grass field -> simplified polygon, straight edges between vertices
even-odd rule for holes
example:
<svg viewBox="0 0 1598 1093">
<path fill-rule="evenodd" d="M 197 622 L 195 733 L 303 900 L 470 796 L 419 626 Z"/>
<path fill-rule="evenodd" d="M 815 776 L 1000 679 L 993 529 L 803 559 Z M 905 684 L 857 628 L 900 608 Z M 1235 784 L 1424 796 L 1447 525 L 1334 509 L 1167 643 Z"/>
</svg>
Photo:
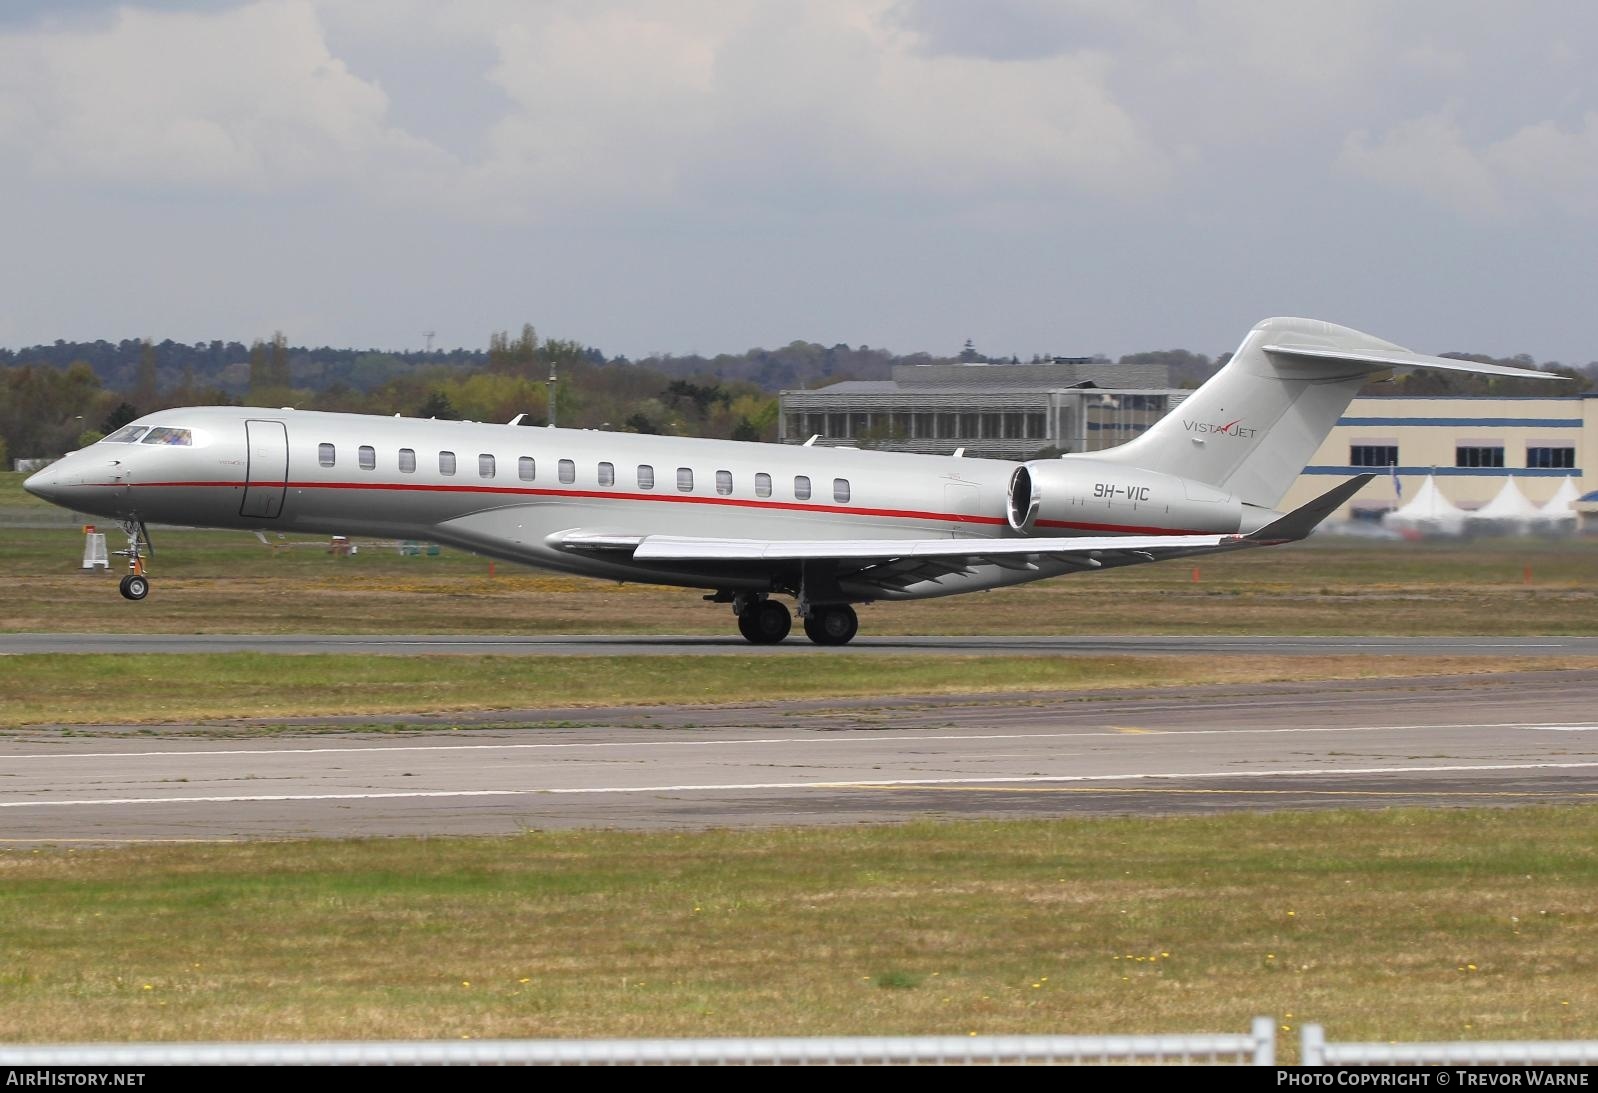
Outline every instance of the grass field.
<svg viewBox="0 0 1598 1093">
<path fill-rule="evenodd" d="M 307 539 L 275 553 L 252 536 L 239 532 L 157 531 L 151 597 L 136 605 L 119 597 L 114 573 L 81 571 L 82 536 L 74 529 L 0 528 L 0 551 L 9 579 L 0 628 L 10 631 L 209 633 L 486 633 L 731 634 L 735 627 L 728 607 L 703 603 L 696 591 L 564 577 L 501 563 L 446 549 L 435 556 L 402 557 L 392 544 L 363 543 L 356 557 L 334 558 L 324 542 Z M 1500 540 L 1471 543 L 1427 543 L 1318 539 L 1296 545 L 1056 579 L 1009 590 L 910 603 L 869 605 L 861 609 L 862 634 L 1453 634 L 1549 635 L 1598 633 L 1598 544 L 1581 541 Z"/>
<path fill-rule="evenodd" d="M 37 724 L 157 724 L 176 721 L 365 714 L 376 716 L 500 709 L 745 702 L 779 704 L 785 700 L 829 697 L 1046 692 L 1216 684 L 1477 674 L 1490 675 L 1504 666 L 1482 657 L 1253 657 L 1214 661 L 1178 656 L 1021 657 L 967 656 L 852 656 L 808 651 L 790 656 L 683 658 L 656 656 L 627 658 L 623 670 L 612 657 L 370 657 L 256 654 L 21 655 L 7 658 L 0 679 L 0 729 Z M 1539 671 L 1594 667 L 1592 658 L 1541 658 L 1534 663 Z"/>
<path fill-rule="evenodd" d="M 1260 1013 L 1282 1021 L 1282 1057 L 1293 1059 L 1299 1022 L 1321 1021 L 1335 1039 L 1598 1038 L 1597 807 L 1355 812 L 676 833 L 532 832 L 518 838 L 339 841 L 0 850 L 0 1041 L 1241 1031 Z M 0 661 L 0 725 L 176 720 L 819 697 L 833 695 L 1041 690 L 1494 671 L 1491 659 L 1254 658 L 1195 664 L 1195 658 L 847 657 L 808 649 L 777 658 L 696 658 L 564 659 L 213 655 L 17 657 Z M 243 533 L 157 531 L 153 594 L 139 605 L 120 599 L 113 575 L 81 573 L 75 527 L 18 527 L 66 517 L 20 492 L 20 476 L 0 474 L 0 553 L 9 577 L 0 630 L 167 633 L 731 633 L 731 613 L 684 591 L 559 578 L 450 551 L 410 558 L 375 542 L 342 559 L 310 539 L 274 551 Z M 862 609 L 865 634 L 1580 634 L 1598 631 L 1598 550 L 1586 542 L 1391 543 L 1324 539 L 1286 548 L 1050 581 L 1007 592 Z"/>
<path fill-rule="evenodd" d="M 268 843 L 233 846 L 149 846 L 64 854 L 0 852 L 0 1008 L 8 1040 L 546 1037 L 1243 1031 L 1255 1014 L 1277 1016 L 1289 1058 L 1300 1021 L 1321 1021 L 1335 1038 L 1382 1040 L 1598 1037 L 1597 807 L 902 825 L 853 829 L 672 834 L 538 833 L 510 839 Z"/>
</svg>

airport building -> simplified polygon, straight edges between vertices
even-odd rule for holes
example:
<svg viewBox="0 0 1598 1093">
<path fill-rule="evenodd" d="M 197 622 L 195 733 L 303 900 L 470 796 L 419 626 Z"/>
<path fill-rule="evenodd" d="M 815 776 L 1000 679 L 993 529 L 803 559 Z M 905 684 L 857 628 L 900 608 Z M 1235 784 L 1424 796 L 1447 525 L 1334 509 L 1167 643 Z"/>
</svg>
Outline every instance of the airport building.
<svg viewBox="0 0 1598 1093">
<path fill-rule="evenodd" d="M 802 444 L 815 435 L 823 444 L 942 454 L 962 451 L 970 457 L 1027 459 L 1035 455 L 1093 451 L 1123 443 L 1149 427 L 1191 392 L 1170 387 L 1169 371 L 1164 365 L 1124 365 L 1084 358 L 1059 358 L 1040 364 L 923 364 L 895 366 L 891 381 L 845 381 L 817 390 L 785 391 L 780 394 L 779 440 Z"/>
<path fill-rule="evenodd" d="M 897 366 L 892 380 L 843 382 L 815 390 L 781 392 L 779 431 L 783 442 L 835 445 L 1012 459 L 1101 450 L 1131 440 L 1193 392 L 1171 388 L 1163 365 L 1123 365 L 1085 359 L 1059 358 L 1050 363 L 1027 365 L 938 364 Z M 1304 503 L 1351 475 L 1374 470 L 1382 474 L 1332 519 L 1375 520 L 1412 498 L 1429 474 L 1447 499 L 1468 511 L 1485 505 L 1511 476 L 1528 500 L 1539 505 L 1553 497 L 1564 479 L 1574 477 L 1582 500 L 1576 504 L 1584 529 L 1598 531 L 1598 394 L 1523 398 L 1441 397 L 1359 397 L 1353 401 L 1281 504 L 1285 510 Z"/>
<path fill-rule="evenodd" d="M 1377 470 L 1383 477 L 1369 485 L 1334 518 L 1374 520 L 1411 498 L 1429 474 L 1449 501 L 1465 510 L 1477 509 L 1492 499 L 1510 476 L 1529 501 L 1539 505 L 1551 499 L 1565 478 L 1574 477 L 1582 499 L 1598 489 L 1593 463 L 1598 453 L 1598 394 L 1551 397 L 1505 398 L 1461 397 L 1359 397 L 1353 401 L 1281 504 L 1286 508 L 1302 504 L 1352 474 Z M 1584 500 L 1577 511 L 1598 506 Z"/>
</svg>

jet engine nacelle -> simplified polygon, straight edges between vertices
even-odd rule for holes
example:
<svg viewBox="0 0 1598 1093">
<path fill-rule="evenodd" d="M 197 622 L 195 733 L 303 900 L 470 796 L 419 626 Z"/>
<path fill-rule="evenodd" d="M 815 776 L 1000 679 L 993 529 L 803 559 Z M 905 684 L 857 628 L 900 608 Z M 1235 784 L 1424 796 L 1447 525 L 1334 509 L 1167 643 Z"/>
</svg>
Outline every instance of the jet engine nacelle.
<svg viewBox="0 0 1598 1093">
<path fill-rule="evenodd" d="M 1061 459 L 1032 461 L 1017 468 L 1010 480 L 1007 509 L 1008 522 L 1015 531 L 1043 536 L 1104 533 L 1238 533 L 1245 519 L 1245 506 L 1239 498 L 1211 486 L 1170 475 L 1084 458 L 1066 457 Z M 1249 531 L 1261 523 L 1258 510 L 1249 505 Z"/>
</svg>

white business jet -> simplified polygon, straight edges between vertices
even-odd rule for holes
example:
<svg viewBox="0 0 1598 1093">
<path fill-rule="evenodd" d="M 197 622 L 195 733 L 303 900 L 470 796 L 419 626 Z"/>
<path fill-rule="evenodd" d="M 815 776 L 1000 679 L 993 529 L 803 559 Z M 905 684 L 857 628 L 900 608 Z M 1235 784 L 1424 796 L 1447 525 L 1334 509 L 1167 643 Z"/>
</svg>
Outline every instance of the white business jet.
<svg viewBox="0 0 1598 1093">
<path fill-rule="evenodd" d="M 1225 367 L 1143 435 L 1114 449 L 1017 464 L 1011 461 L 250 407 L 181 407 L 151 414 L 33 474 L 24 488 L 60 506 L 120 521 L 129 539 L 121 594 L 137 601 L 148 594 L 149 523 L 427 540 L 531 566 L 594 577 L 707 589 L 712 602 L 730 604 L 746 640 L 772 644 L 788 636 L 792 613 L 776 596 L 793 596 L 807 636 L 820 645 L 846 644 L 858 630 L 854 604 L 953 595 L 1074 573 L 1298 541 L 1375 476 L 1358 474 L 1301 508 L 1283 514 L 1275 508 L 1363 383 L 1390 370 L 1429 368 L 1511 377 L 1554 378 L 1543 372 L 1417 354 L 1357 331 L 1312 319 L 1274 318 L 1255 325 Z"/>
</svg>

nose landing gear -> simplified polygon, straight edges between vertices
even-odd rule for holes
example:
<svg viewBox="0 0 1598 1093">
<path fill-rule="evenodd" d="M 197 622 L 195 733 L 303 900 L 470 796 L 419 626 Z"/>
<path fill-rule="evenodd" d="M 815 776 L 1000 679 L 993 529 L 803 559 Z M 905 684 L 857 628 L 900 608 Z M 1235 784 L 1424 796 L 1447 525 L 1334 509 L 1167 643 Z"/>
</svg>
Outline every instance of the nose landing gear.
<svg viewBox="0 0 1598 1093">
<path fill-rule="evenodd" d="M 123 577 L 119 585 L 120 594 L 128 600 L 137 601 L 144 599 L 149 593 L 149 580 L 145 573 L 144 556 L 153 557 L 154 552 L 146 529 L 142 521 L 131 520 L 122 522 L 122 526 L 128 537 L 128 548 L 114 553 L 128 558 L 129 573 Z"/>
</svg>

